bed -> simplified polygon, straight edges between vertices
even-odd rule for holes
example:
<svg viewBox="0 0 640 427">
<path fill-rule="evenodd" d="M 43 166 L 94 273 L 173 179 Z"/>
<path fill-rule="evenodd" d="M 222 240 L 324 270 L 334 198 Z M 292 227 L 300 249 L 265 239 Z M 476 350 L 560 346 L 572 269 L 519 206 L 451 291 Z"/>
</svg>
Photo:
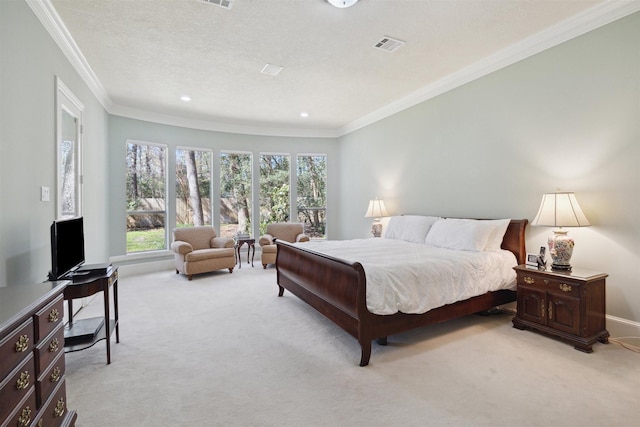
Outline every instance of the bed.
<svg viewBox="0 0 640 427">
<path fill-rule="evenodd" d="M 390 314 L 377 314 L 369 310 L 367 303 L 367 276 L 362 262 L 347 260 L 301 244 L 294 244 L 276 240 L 277 248 L 276 268 L 279 291 L 278 295 L 282 298 L 285 289 L 304 301 L 357 339 L 361 348 L 360 366 L 369 365 L 373 339 L 382 345 L 386 345 L 388 336 L 416 328 L 433 324 L 479 312 L 483 312 L 500 305 L 515 301 L 515 276 L 510 288 L 493 290 L 430 309 L 424 312 L 408 313 L 400 311 Z M 525 264 L 525 229 L 528 223 L 526 219 L 514 220 L 506 220 L 504 235 L 498 248 L 513 253 L 513 264 Z M 403 266 L 395 266 L 389 262 L 389 270 L 402 270 Z M 427 240 L 429 235 L 434 233 L 427 231 Z M 417 241 L 423 237 L 418 235 Z M 376 239 L 363 239 L 373 241 Z"/>
</svg>

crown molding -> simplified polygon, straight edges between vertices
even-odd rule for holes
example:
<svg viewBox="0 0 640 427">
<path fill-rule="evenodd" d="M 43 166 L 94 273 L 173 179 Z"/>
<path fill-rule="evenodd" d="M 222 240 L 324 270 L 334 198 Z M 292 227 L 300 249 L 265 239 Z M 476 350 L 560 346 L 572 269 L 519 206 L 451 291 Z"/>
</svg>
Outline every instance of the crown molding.
<svg viewBox="0 0 640 427">
<path fill-rule="evenodd" d="M 253 135 L 274 136 L 336 138 L 343 136 L 491 73 L 631 14 L 640 10 L 640 0 L 610 0 L 595 6 L 548 29 L 534 35 L 437 81 L 405 97 L 336 129 L 304 129 L 243 125 L 170 116 L 114 104 L 101 83 L 93 71 L 49 0 L 25 0 L 37 17 L 98 100 L 109 114 L 158 123 L 196 129 Z"/>
<path fill-rule="evenodd" d="M 636 12 L 640 10 L 640 0 L 611 0 L 600 4 L 545 30 L 527 38 L 473 64 L 443 78 L 405 97 L 391 103 L 384 107 L 351 122 L 337 130 L 339 136 L 343 136 L 442 94 L 477 79 L 593 30 Z"/>
<path fill-rule="evenodd" d="M 168 125 L 193 129 L 238 134 L 265 136 L 294 137 L 325 138 L 337 138 L 339 133 L 334 129 L 310 129 L 287 127 L 251 126 L 253 125 L 227 123 L 208 120 L 194 119 L 162 114 L 155 112 L 118 105 L 114 105 L 109 113 L 116 116 Z"/>
<path fill-rule="evenodd" d="M 50 1 L 51 0 L 24 0 L 28 5 L 67 58 L 71 64 L 104 108 L 108 111 L 112 105 L 111 99 L 85 58 Z"/>
</svg>

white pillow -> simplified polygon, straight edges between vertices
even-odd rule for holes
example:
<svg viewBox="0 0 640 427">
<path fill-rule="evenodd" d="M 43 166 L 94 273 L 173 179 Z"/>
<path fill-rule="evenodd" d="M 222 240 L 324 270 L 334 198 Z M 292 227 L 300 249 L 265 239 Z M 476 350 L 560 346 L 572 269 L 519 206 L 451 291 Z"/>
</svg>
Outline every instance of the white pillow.
<svg viewBox="0 0 640 427">
<path fill-rule="evenodd" d="M 424 243 L 426 236 L 431 226 L 440 218 L 436 217 L 413 215 L 404 215 L 402 216 L 394 216 L 390 218 L 384 234 L 384 238 L 403 240 L 416 243 Z"/>
<path fill-rule="evenodd" d="M 447 218 L 438 220 L 433 224 L 428 233 L 425 240 L 425 244 L 433 246 L 456 250 L 473 251 L 482 251 L 484 250 L 495 227 L 482 221 L 469 219 L 451 219 Z"/>
<path fill-rule="evenodd" d="M 501 219 L 499 220 L 482 220 L 481 222 L 488 224 L 492 230 L 486 245 L 484 249 L 486 251 L 500 251 L 502 242 L 507 229 L 512 219 Z"/>
</svg>

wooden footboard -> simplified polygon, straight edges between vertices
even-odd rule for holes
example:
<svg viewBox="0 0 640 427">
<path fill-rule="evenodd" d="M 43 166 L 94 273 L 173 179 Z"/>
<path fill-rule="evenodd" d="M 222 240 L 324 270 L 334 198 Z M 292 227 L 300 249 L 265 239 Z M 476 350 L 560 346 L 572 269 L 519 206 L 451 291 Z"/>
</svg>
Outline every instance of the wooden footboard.
<svg viewBox="0 0 640 427">
<path fill-rule="evenodd" d="M 359 262 L 352 263 L 282 241 L 276 241 L 277 247 L 276 269 L 280 297 L 286 289 L 310 305 L 357 339 L 361 347 L 361 355 L 360 366 L 366 366 L 369 362 L 373 340 L 378 339 L 385 344 L 387 336 L 427 325 L 433 324 L 485 310 L 515 300 L 515 292 L 506 290 L 489 293 L 435 309 L 423 314 L 411 314 L 397 313 L 393 315 L 376 315 L 369 312 L 366 306 L 366 279 L 363 267 Z M 503 248 L 513 251 L 519 263 L 523 263 L 526 256 L 524 245 L 524 231 L 527 224 L 526 220 L 512 220 L 503 241 Z"/>
</svg>

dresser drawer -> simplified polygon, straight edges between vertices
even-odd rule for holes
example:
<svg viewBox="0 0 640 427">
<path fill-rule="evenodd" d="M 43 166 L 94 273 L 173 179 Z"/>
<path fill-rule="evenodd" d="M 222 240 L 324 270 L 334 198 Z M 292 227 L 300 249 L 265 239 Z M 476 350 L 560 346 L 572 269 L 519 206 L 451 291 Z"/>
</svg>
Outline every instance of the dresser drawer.
<svg viewBox="0 0 640 427">
<path fill-rule="evenodd" d="M 30 389 L 36 382 L 35 367 L 32 351 L 23 362 L 0 383 L 0 396 L 3 396 L 0 400 L 0 420 L 4 420 L 13 410 L 16 406 L 28 393 Z"/>
<path fill-rule="evenodd" d="M 10 426 L 25 427 L 30 426 L 37 412 L 36 405 L 35 386 L 31 386 L 28 390 L 26 395 L 10 415 L 2 426 Z"/>
<path fill-rule="evenodd" d="M 41 408 L 33 425 L 39 427 L 58 427 L 62 425 L 65 420 L 65 415 L 68 413 L 66 395 L 66 384 L 63 376 L 54 392 Z"/>
<path fill-rule="evenodd" d="M 580 284 L 575 282 L 552 277 L 533 274 L 518 274 L 518 284 L 524 286 L 535 287 L 549 292 L 571 296 L 578 297 L 580 296 Z"/>
<path fill-rule="evenodd" d="M 46 371 L 42 372 L 37 379 L 36 386 L 39 407 L 45 403 L 54 389 L 60 382 L 65 373 L 65 356 L 63 351 L 60 351 L 58 355 Z"/>
<path fill-rule="evenodd" d="M 0 340 L 0 378 L 3 378 L 17 366 L 31 351 L 36 341 L 34 337 L 33 321 L 29 319 L 5 337 Z"/>
<path fill-rule="evenodd" d="M 64 309 L 64 300 L 62 295 L 61 295 L 34 315 L 35 326 L 36 340 L 42 340 L 59 325 L 63 323 Z"/>
<path fill-rule="evenodd" d="M 53 361 L 59 354 L 64 352 L 64 326 L 61 322 L 57 329 L 52 332 L 49 336 L 38 344 L 35 350 L 36 368 L 38 372 L 42 372 L 48 369 L 48 368 Z"/>
</svg>

